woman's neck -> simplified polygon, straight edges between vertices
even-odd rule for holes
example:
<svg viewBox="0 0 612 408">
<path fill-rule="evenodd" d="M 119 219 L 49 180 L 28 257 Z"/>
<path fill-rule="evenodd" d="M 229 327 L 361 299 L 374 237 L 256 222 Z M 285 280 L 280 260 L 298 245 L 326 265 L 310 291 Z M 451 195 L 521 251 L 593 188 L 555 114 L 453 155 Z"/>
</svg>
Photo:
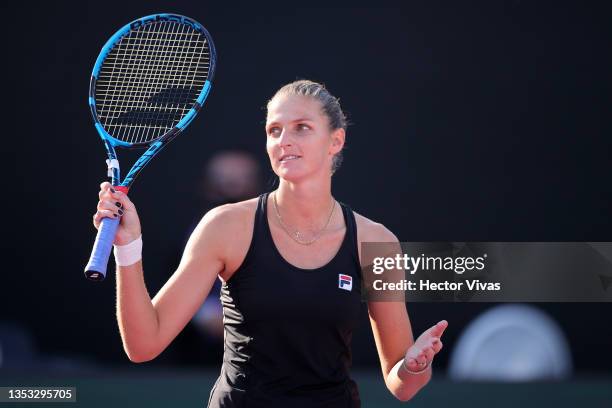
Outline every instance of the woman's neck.
<svg viewBox="0 0 612 408">
<path fill-rule="evenodd" d="M 331 194 L 331 179 L 326 183 L 292 183 L 281 179 L 279 187 L 274 193 L 277 205 L 283 220 L 289 224 L 296 228 L 302 228 L 315 229 L 320 228 L 322 223 L 328 218 L 331 208 L 335 202 Z"/>
</svg>

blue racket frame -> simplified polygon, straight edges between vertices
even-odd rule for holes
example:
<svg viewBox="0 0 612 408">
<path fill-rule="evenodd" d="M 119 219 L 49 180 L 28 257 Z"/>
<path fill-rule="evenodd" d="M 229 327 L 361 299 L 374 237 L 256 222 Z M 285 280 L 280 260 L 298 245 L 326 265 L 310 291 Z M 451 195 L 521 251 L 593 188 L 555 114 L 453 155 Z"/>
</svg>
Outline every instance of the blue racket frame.
<svg viewBox="0 0 612 408">
<path fill-rule="evenodd" d="M 111 184 L 126 193 L 137 176 L 153 157 L 161 151 L 165 145 L 173 139 L 191 123 L 202 106 L 210 91 L 216 65 L 216 51 L 211 37 L 207 30 L 199 23 L 188 17 L 176 14 L 162 13 L 143 17 L 128 23 L 116 32 L 104 45 L 95 63 L 90 81 L 89 96 L 89 104 L 94 121 L 95 127 L 105 146 L 108 158 L 111 163 L 116 162 L 117 158 L 115 148 L 148 148 L 136 162 L 122 181 L 120 177 L 120 170 L 118 166 L 109 166 Z M 156 140 L 145 143 L 128 143 L 117 139 L 110 135 L 103 127 L 97 114 L 95 100 L 96 82 L 104 61 L 114 46 L 127 34 L 145 24 L 159 21 L 173 21 L 189 25 L 195 30 L 201 32 L 207 39 L 210 52 L 210 60 L 209 73 L 202 89 L 192 109 L 177 123 L 175 127 Z M 116 218 L 103 218 L 99 228 L 89 261 L 85 269 L 85 276 L 89 279 L 95 281 L 105 280 L 108 261 L 120 219 Z"/>
</svg>

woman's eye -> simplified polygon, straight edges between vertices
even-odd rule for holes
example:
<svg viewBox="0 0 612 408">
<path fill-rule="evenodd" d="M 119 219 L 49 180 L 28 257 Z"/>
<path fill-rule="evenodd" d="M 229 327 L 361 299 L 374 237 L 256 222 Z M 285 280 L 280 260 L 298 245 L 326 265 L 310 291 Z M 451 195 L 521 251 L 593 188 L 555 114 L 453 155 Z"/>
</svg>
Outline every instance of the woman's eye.
<svg viewBox="0 0 612 408">
<path fill-rule="evenodd" d="M 275 136 L 280 134 L 280 128 L 278 127 L 273 127 L 269 129 L 268 130 L 268 134 L 272 136 Z"/>
<path fill-rule="evenodd" d="M 304 124 L 299 124 L 298 126 L 298 130 L 308 130 L 311 128 L 308 125 Z"/>
</svg>

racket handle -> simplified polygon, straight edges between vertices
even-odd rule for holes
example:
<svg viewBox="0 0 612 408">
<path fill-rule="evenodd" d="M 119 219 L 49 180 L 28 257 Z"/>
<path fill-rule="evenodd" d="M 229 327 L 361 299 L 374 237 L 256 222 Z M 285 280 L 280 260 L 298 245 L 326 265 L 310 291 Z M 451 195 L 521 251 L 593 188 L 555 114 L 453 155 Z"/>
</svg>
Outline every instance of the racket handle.
<svg viewBox="0 0 612 408">
<path fill-rule="evenodd" d="M 112 248 L 116 232 L 120 222 L 119 218 L 103 218 L 100 225 L 89 261 L 85 269 L 85 276 L 92 281 L 101 281 L 105 279 L 108 261 Z"/>
</svg>

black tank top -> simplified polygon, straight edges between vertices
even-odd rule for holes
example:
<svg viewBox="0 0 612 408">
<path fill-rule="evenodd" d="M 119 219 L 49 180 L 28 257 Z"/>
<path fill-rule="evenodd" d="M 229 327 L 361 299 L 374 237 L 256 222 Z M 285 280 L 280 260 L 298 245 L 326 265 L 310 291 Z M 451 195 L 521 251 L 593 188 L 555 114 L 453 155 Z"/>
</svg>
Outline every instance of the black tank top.
<svg viewBox="0 0 612 408">
<path fill-rule="evenodd" d="M 208 408 L 277 408 L 350 408 L 361 407 L 356 383 L 350 379 L 351 351 L 350 345 L 353 329 L 357 326 L 361 309 L 361 274 L 357 248 L 357 233 L 354 215 L 350 208 L 340 203 L 347 231 L 340 248 L 332 260 L 322 267 L 314 269 L 301 269 L 287 262 L 281 255 L 274 244 L 267 220 L 267 193 L 259 197 L 255 217 L 253 237 L 244 261 L 231 278 L 223 284 L 220 295 L 224 314 L 224 356 L 220 375 L 211 391 Z"/>
</svg>

